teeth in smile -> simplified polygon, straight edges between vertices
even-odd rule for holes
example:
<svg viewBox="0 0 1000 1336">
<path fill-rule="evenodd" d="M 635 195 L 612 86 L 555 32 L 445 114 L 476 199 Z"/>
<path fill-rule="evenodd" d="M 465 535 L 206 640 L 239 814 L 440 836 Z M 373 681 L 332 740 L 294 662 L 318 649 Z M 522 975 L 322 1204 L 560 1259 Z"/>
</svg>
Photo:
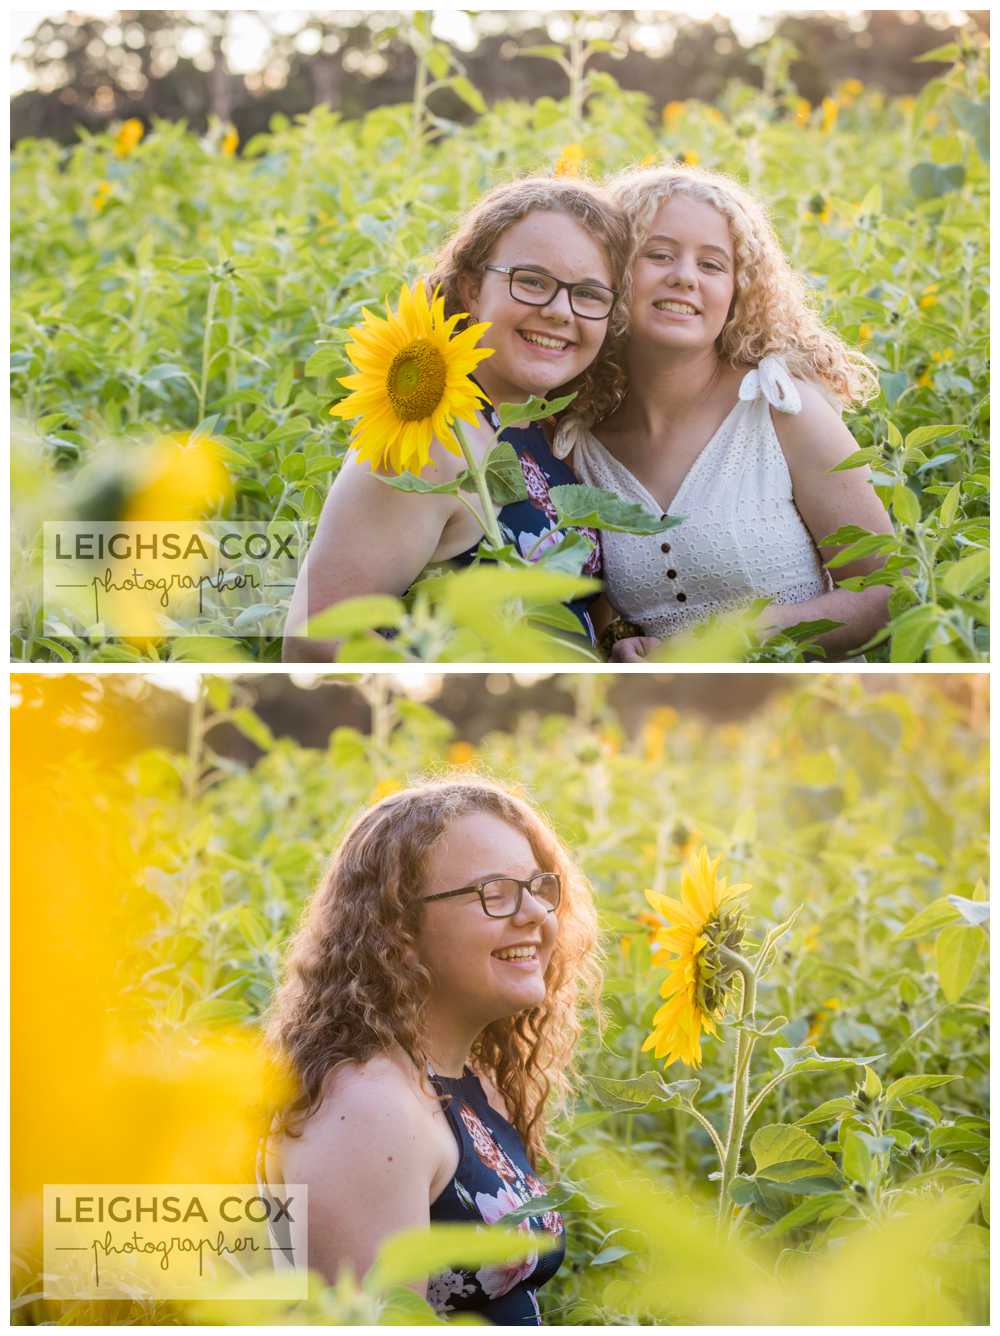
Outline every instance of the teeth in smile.
<svg viewBox="0 0 1000 1336">
<path fill-rule="evenodd" d="M 678 312 L 679 313 L 697 313 L 696 309 L 689 304 L 672 301 L 662 301 L 654 303 L 656 309 Z"/>
<path fill-rule="evenodd" d="M 537 334 L 521 331 L 521 337 L 527 341 L 538 346 L 555 350 L 562 350 L 571 345 L 566 341 Z"/>
<path fill-rule="evenodd" d="M 522 959 L 533 959 L 536 955 L 536 947 L 517 947 L 495 952 L 494 954 L 497 958 L 505 960 Z"/>
</svg>

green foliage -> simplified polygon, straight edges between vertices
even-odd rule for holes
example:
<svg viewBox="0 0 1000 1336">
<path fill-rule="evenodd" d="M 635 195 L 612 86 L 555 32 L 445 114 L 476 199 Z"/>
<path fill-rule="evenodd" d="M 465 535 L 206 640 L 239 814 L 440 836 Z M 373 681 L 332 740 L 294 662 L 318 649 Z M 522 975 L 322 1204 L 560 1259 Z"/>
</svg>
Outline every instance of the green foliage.
<svg viewBox="0 0 1000 1336">
<path fill-rule="evenodd" d="M 987 79 L 984 53 L 953 45 L 954 68 L 929 82 L 915 102 L 867 90 L 842 95 L 835 124 L 826 127 L 819 109 L 800 116 L 787 90 L 787 53 L 771 53 L 765 92 L 734 83 L 715 107 L 691 101 L 669 116 L 586 64 L 601 44 L 574 37 L 567 47 L 526 50 L 523 56 L 556 62 L 571 84 L 566 100 L 506 101 L 485 109 L 450 51 L 425 31 L 417 14 L 407 30 L 420 64 L 413 101 L 346 122 L 323 105 L 291 123 L 280 114 L 235 157 L 163 120 L 126 157 L 115 157 L 110 134 L 86 134 L 73 147 L 22 139 L 11 154 L 12 404 L 19 427 L 15 456 L 14 657 L 27 660 L 192 658 L 198 646 L 172 640 L 138 645 L 42 634 L 37 541 L 42 519 L 91 515 L 114 518 L 130 484 L 129 461 L 147 437 L 197 426 L 220 441 L 233 482 L 232 518 L 300 520 L 312 527 L 344 455 L 349 428 L 327 411 L 343 394 L 346 328 L 423 271 L 457 219 L 485 189 L 520 172 L 551 169 L 569 143 L 581 148 L 585 171 L 600 177 L 633 162 L 691 156 L 743 179 L 766 200 L 792 264 L 806 274 L 824 319 L 876 362 L 883 394 L 848 420 L 860 447 L 853 463 L 869 463 L 897 527 L 889 540 L 843 530 L 839 541 L 886 559 L 874 580 L 891 586 L 891 621 L 866 652 L 875 659 L 973 662 L 987 657 L 988 413 Z M 388 657 L 469 657 L 464 630 L 426 610 L 422 635 Z M 785 636 L 756 652 L 740 636 L 719 655 L 782 662 L 809 656 L 810 640 Z M 463 127 L 436 116 L 435 90 L 452 89 L 479 114 Z M 219 648 L 244 658 L 276 659 L 277 642 L 247 635 Z M 516 624 L 492 646 L 499 658 L 518 658 Z"/>
</svg>

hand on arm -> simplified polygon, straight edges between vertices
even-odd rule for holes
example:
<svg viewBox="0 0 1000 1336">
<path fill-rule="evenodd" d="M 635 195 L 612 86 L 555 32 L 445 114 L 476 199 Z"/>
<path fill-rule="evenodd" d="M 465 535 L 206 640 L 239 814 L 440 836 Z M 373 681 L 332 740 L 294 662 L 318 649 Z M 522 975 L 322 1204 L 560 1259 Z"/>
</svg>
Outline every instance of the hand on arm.
<svg viewBox="0 0 1000 1336">
<path fill-rule="evenodd" d="M 460 511 L 461 503 L 453 496 L 400 492 L 384 482 L 365 465 L 348 456 L 324 503 L 315 535 L 293 593 L 286 624 L 283 656 L 285 660 L 330 661 L 336 657 L 337 644 L 300 635 L 304 622 L 330 606 L 347 599 L 370 594 L 402 595 L 438 552 L 446 529 Z M 435 484 L 457 475 L 463 463 L 436 446 L 424 479 Z"/>
<path fill-rule="evenodd" d="M 835 410 L 814 385 L 797 380 L 803 407 L 797 416 L 772 411 L 772 419 L 790 471 L 796 505 L 825 562 L 841 549 L 821 546 L 822 539 L 849 523 L 877 533 L 892 533 L 891 520 L 872 485 L 870 471 L 866 466 L 837 473 L 830 471 L 857 450 L 857 444 Z M 762 615 L 758 626 L 766 635 L 802 622 L 826 619 L 842 622 L 843 626 L 817 639 L 831 658 L 842 657 L 868 640 L 886 621 L 889 591 L 886 585 L 855 591 L 838 588 L 801 603 L 769 606 Z M 832 572 L 835 580 L 869 574 L 882 565 L 881 557 L 875 555 L 857 560 Z"/>
<path fill-rule="evenodd" d="M 334 1095 L 328 1095 L 299 1138 L 285 1138 L 280 1149 L 284 1182 L 308 1185 L 308 1233 L 309 1265 L 333 1284 L 345 1265 L 360 1280 L 367 1273 L 383 1241 L 400 1231 L 429 1225 L 430 1188 L 436 1167 L 425 1115 L 404 1087 L 397 1071 L 363 1071 L 339 1074 Z M 423 1296 L 425 1282 L 412 1286 Z"/>
<path fill-rule="evenodd" d="M 641 663 L 662 643 L 658 638 L 649 636 L 632 636 L 616 641 L 611 651 L 610 662 Z"/>
</svg>

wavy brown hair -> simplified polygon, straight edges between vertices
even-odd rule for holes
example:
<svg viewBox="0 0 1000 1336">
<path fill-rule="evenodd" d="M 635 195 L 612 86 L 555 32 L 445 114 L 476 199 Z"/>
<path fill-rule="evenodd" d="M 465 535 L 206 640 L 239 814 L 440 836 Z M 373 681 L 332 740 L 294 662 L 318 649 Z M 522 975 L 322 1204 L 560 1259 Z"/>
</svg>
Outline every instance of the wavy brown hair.
<svg viewBox="0 0 1000 1336">
<path fill-rule="evenodd" d="M 498 241 L 508 228 L 534 211 L 561 213 L 573 219 L 603 247 L 608 260 L 613 288 L 621 293 L 630 258 L 630 235 L 624 214 L 605 189 L 588 179 L 535 175 L 496 186 L 484 195 L 463 217 L 456 230 L 437 253 L 427 280 L 429 291 L 439 288 L 444 299 L 446 316 L 465 312 L 458 281 L 463 274 L 478 278 Z M 604 344 L 595 362 L 555 393 L 577 393 L 572 409 L 591 401 L 599 362 L 601 383 L 610 380 L 624 387 L 625 373 L 617 355 L 627 324 L 625 304 L 620 296 L 609 318 Z"/>
<path fill-rule="evenodd" d="M 819 318 L 804 278 L 790 266 L 762 202 L 728 175 L 683 165 L 627 169 L 607 182 L 607 188 L 625 212 L 633 238 L 621 303 L 626 314 L 631 304 L 631 268 L 645 245 L 657 210 L 677 195 L 711 205 L 727 220 L 733 244 L 735 292 L 732 307 L 716 344 L 719 357 L 733 366 L 757 365 L 767 354 L 783 356 L 792 374 L 815 382 L 842 407 L 864 403 L 879 394 L 878 374 L 868 357 L 849 346 Z M 627 332 L 595 362 L 588 397 L 580 396 L 570 409 L 592 423 L 607 417 L 624 398 L 624 387 L 616 368 L 625 361 Z"/>
<path fill-rule="evenodd" d="M 294 1137 L 322 1100 L 325 1077 L 342 1062 L 363 1063 L 374 1055 L 404 1050 L 426 1088 L 427 1057 L 421 1020 L 431 984 L 430 972 L 415 960 L 427 855 L 452 821 L 469 813 L 489 813 L 525 835 L 541 870 L 558 872 L 562 881 L 558 935 L 545 975 L 545 1003 L 488 1025 L 476 1039 L 471 1054 L 473 1065 L 492 1080 L 504 1098 L 534 1166 L 542 1147 L 548 1098 L 568 1093 L 570 1059 L 581 1028 L 576 1008 L 581 989 L 596 1002 L 599 989 L 596 912 L 588 883 L 548 824 L 529 804 L 501 786 L 479 777 L 419 785 L 389 796 L 364 812 L 345 833 L 289 947 L 283 979 L 268 1014 L 267 1036 L 290 1065 L 298 1084 L 298 1098 L 278 1116 L 279 1130 Z"/>
</svg>

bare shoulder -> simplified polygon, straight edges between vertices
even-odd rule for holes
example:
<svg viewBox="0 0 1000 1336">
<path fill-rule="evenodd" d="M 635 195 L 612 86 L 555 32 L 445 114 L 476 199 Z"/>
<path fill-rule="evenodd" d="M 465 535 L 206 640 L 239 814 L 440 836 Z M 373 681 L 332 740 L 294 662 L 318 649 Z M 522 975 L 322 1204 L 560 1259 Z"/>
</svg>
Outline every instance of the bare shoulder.
<svg viewBox="0 0 1000 1336">
<path fill-rule="evenodd" d="M 793 377 L 801 402 L 801 410 L 793 415 L 771 408 L 771 416 L 778 439 L 791 469 L 803 468 L 827 471 L 858 449 L 855 441 L 832 402 L 813 381 Z"/>
<path fill-rule="evenodd" d="M 415 1073 L 407 1072 L 404 1063 L 389 1055 L 377 1055 L 362 1063 L 344 1063 L 327 1076 L 320 1105 L 305 1123 L 300 1136 L 283 1138 L 280 1151 L 286 1182 L 298 1172 L 305 1182 L 320 1164 L 342 1163 L 375 1155 L 383 1147 L 391 1147 L 416 1170 L 426 1166 L 428 1181 L 436 1168 L 427 1134 L 434 1112 L 432 1101 L 421 1092 Z"/>
</svg>

